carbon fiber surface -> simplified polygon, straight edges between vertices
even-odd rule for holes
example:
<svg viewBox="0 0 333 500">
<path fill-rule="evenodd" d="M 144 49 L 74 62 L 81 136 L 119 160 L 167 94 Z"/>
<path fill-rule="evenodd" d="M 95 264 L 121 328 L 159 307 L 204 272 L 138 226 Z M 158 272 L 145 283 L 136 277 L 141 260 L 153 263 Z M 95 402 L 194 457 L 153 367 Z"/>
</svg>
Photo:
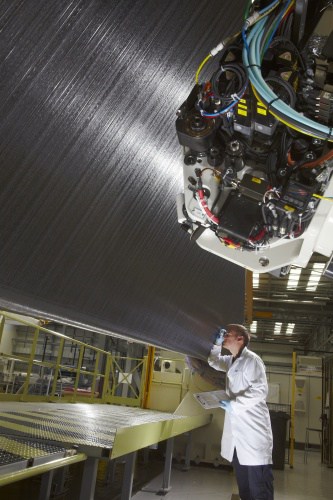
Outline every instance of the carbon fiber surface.
<svg viewBox="0 0 333 500">
<path fill-rule="evenodd" d="M 4 0 L 0 4 L 1 41 L 0 50 L 1 87 L 0 92 L 0 205 L 0 307 L 27 314 L 50 318 L 121 335 L 198 357 L 205 357 L 209 349 L 211 332 L 220 324 L 243 321 L 244 271 L 202 250 L 178 228 L 174 197 L 182 189 L 182 157 L 174 127 L 176 109 L 184 101 L 193 85 L 194 72 L 202 59 L 224 36 L 240 29 L 240 15 L 246 1 L 157 0 L 85 1 Z"/>
</svg>

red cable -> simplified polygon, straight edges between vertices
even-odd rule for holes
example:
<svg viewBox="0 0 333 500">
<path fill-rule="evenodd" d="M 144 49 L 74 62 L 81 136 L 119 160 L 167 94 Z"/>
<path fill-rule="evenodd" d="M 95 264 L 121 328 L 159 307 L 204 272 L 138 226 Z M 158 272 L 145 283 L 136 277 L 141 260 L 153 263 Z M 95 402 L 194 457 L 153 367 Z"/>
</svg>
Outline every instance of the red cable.
<svg viewBox="0 0 333 500">
<path fill-rule="evenodd" d="M 210 219 L 210 220 L 216 224 L 219 224 L 219 219 L 209 210 L 206 199 L 205 199 L 203 190 L 201 189 L 198 190 L 198 191 L 200 203 L 206 214 Z"/>
</svg>

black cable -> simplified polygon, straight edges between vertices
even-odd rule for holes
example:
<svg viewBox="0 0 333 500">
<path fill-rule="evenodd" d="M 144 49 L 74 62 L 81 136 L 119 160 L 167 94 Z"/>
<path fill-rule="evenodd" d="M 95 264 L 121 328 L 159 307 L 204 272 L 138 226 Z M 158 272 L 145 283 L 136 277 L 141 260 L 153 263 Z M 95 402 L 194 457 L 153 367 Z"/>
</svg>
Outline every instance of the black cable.
<svg viewBox="0 0 333 500">
<path fill-rule="evenodd" d="M 213 75 L 211 80 L 214 96 L 219 98 L 226 104 L 227 104 L 233 101 L 232 96 L 222 95 L 220 94 L 219 85 L 221 76 L 228 71 L 236 75 L 237 80 L 239 84 L 237 89 L 231 93 L 239 93 L 245 86 L 247 82 L 247 76 L 244 69 L 240 64 L 236 63 L 227 63 L 219 68 Z M 234 85 L 235 83 L 233 78 L 228 84 L 226 91 L 229 87 L 230 90 L 230 85 Z"/>
<path fill-rule="evenodd" d="M 275 186 L 277 181 L 276 176 L 276 171 L 277 161 L 278 159 L 276 151 L 270 151 L 267 157 L 267 172 L 270 183 L 274 186 Z"/>
<path fill-rule="evenodd" d="M 293 137 L 290 133 L 290 129 L 288 128 L 284 128 L 283 131 L 280 144 L 279 155 L 279 164 L 282 165 L 287 165 L 288 159 L 288 154 L 290 150 L 293 141 Z"/>
<path fill-rule="evenodd" d="M 244 146 L 245 152 L 247 157 L 254 160 L 257 160 L 265 162 L 267 158 L 268 154 L 268 152 L 259 152 L 257 151 L 253 148 L 244 140 L 240 137 L 237 140 Z"/>
<path fill-rule="evenodd" d="M 269 83 L 276 84 L 280 87 L 286 91 L 289 98 L 289 102 L 285 101 L 282 97 L 280 93 L 276 92 L 274 88 L 273 89 L 278 96 L 278 97 L 272 100 L 269 104 L 268 111 L 270 107 L 276 100 L 280 99 L 288 104 L 290 107 L 295 108 L 296 102 L 296 94 L 291 84 L 279 76 L 270 76 L 265 79 L 266 83 Z"/>
<path fill-rule="evenodd" d="M 283 36 L 288 39 L 290 39 L 292 34 L 292 28 L 294 20 L 294 12 L 292 12 L 288 17 L 286 21 L 283 23 L 282 32 Z"/>
</svg>

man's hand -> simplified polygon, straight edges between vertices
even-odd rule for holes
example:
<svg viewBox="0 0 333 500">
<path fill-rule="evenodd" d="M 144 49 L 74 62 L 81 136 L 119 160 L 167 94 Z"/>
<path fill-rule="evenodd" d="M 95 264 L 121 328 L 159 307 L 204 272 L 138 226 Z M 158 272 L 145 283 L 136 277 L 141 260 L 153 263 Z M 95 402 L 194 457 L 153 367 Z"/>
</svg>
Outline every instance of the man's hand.
<svg viewBox="0 0 333 500">
<path fill-rule="evenodd" d="M 226 411 L 227 412 L 231 411 L 231 402 L 228 400 L 221 400 L 220 403 L 220 407 Z"/>
<path fill-rule="evenodd" d="M 220 328 L 214 335 L 214 345 L 221 346 L 223 342 L 226 331 L 224 328 Z"/>
</svg>

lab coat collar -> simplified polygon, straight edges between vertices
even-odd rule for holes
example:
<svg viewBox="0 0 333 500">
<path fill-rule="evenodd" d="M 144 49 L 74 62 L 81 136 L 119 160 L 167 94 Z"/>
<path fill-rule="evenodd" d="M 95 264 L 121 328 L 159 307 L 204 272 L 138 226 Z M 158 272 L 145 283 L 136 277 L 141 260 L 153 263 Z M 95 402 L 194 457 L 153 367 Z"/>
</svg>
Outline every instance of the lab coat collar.
<svg viewBox="0 0 333 500">
<path fill-rule="evenodd" d="M 244 346 L 233 359 L 232 363 L 236 362 L 235 361 L 243 356 L 243 354 L 246 354 L 247 350 L 248 350 L 246 346 Z"/>
</svg>

